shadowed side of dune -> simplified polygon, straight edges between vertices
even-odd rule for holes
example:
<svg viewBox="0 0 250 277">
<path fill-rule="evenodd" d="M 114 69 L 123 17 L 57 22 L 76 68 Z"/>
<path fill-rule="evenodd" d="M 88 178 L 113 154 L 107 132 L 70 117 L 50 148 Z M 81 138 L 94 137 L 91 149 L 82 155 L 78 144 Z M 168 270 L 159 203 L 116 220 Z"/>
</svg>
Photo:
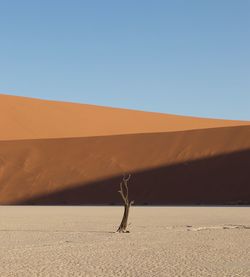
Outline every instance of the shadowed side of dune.
<svg viewBox="0 0 250 277">
<path fill-rule="evenodd" d="M 221 155 L 215 157 L 193 161 L 136 172 L 132 172 L 132 177 L 130 185 L 130 193 L 131 199 L 134 199 L 136 204 L 141 205 L 162 205 L 175 204 L 186 205 L 209 204 L 250 204 L 250 172 L 249 168 L 250 162 L 250 150 Z M 121 176 L 114 177 L 86 184 L 73 184 L 72 188 L 63 190 L 49 194 L 36 197 L 11 204 L 46 205 L 89 205 L 99 204 L 110 205 L 121 204 L 121 200 L 118 191 Z"/>
<path fill-rule="evenodd" d="M 238 201 L 249 202 L 250 172 L 249 168 L 250 160 L 249 154 L 250 148 L 250 127 L 242 126 L 238 127 L 220 128 L 178 132 L 97 137 L 62 139 L 51 139 L 12 141 L 0 141 L 0 204 L 110 204 L 119 202 L 118 187 L 123 172 L 129 172 L 133 173 L 131 185 L 131 197 L 135 199 L 137 204 L 195 204 L 200 203 L 219 204 L 234 203 Z"/>
</svg>

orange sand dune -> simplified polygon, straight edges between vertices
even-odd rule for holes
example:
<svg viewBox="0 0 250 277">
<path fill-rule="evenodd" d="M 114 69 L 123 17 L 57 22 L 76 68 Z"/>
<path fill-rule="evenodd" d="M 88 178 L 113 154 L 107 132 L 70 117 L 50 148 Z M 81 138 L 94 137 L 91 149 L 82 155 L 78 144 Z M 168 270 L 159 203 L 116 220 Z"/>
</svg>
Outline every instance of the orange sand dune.
<svg viewBox="0 0 250 277">
<path fill-rule="evenodd" d="M 0 95 L 0 204 L 112 204 L 121 203 L 117 189 L 123 172 L 133 173 L 130 187 L 131 197 L 139 204 L 225 204 L 250 203 L 250 122 L 244 122 L 196 118 L 135 111 L 61 102 L 47 101 L 12 96 Z"/>
<path fill-rule="evenodd" d="M 130 186 L 131 196 L 139 204 L 195 204 L 199 203 L 212 204 L 250 203 L 250 172 L 249 168 L 250 160 L 250 126 L 242 126 L 238 127 L 231 127 L 179 132 L 94 137 L 88 138 L 50 139 L 14 141 L 1 141 L 0 146 L 0 204 L 104 204 L 119 203 L 118 186 L 123 172 L 132 172 L 132 178 Z"/>
<path fill-rule="evenodd" d="M 207 119 L 145 112 L 88 105 L 72 103 L 51 101 L 6 95 L 0 94 L 0 140 L 30 139 L 49 138 L 78 137 L 99 136 L 123 134 L 163 132 L 177 131 L 208 128 L 236 126 L 243 125 L 250 125 L 250 122 Z"/>
</svg>

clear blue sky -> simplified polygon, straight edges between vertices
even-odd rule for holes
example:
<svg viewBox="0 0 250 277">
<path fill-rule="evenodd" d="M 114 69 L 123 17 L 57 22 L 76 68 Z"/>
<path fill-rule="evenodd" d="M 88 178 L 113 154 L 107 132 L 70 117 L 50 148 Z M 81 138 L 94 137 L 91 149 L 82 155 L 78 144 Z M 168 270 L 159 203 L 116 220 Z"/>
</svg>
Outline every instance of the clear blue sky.
<svg viewBox="0 0 250 277">
<path fill-rule="evenodd" d="M 87 103 L 169 113 L 221 118 L 250 120 L 250 0 L 104 0 L 65 0 L 2 0 L 0 4 L 0 93 L 29 96 L 43 98 Z"/>
</svg>

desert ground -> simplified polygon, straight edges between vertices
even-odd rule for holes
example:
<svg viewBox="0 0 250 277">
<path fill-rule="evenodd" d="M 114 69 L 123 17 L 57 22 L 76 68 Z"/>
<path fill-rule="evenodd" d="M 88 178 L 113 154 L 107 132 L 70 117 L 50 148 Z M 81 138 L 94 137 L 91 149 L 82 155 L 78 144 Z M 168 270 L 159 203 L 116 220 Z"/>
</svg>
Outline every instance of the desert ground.
<svg viewBox="0 0 250 277">
<path fill-rule="evenodd" d="M 0 276 L 87 276 L 165 276 L 246 276 L 250 276 L 250 207 L 131 207 L 129 234 L 119 234 L 114 232 L 118 226 L 122 216 L 123 208 L 118 206 L 111 207 L 47 206 L 0 206 Z"/>
</svg>

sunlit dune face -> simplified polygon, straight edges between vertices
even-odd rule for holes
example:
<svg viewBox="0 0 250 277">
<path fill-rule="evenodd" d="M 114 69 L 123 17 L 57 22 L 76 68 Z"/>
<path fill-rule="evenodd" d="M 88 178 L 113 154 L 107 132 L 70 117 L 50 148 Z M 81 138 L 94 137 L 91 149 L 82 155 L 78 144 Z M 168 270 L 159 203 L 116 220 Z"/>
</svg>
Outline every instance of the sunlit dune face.
<svg viewBox="0 0 250 277">
<path fill-rule="evenodd" d="M 49 138 L 81 137 L 141 133 L 167 132 L 199 129 L 245 125 L 249 125 L 250 122 L 224 120 L 208 119 L 145 112 L 88 105 L 63 102 L 47 101 L 43 100 L 20 97 L 4 95 L 0 95 L 0 140 L 30 139 Z"/>
</svg>

